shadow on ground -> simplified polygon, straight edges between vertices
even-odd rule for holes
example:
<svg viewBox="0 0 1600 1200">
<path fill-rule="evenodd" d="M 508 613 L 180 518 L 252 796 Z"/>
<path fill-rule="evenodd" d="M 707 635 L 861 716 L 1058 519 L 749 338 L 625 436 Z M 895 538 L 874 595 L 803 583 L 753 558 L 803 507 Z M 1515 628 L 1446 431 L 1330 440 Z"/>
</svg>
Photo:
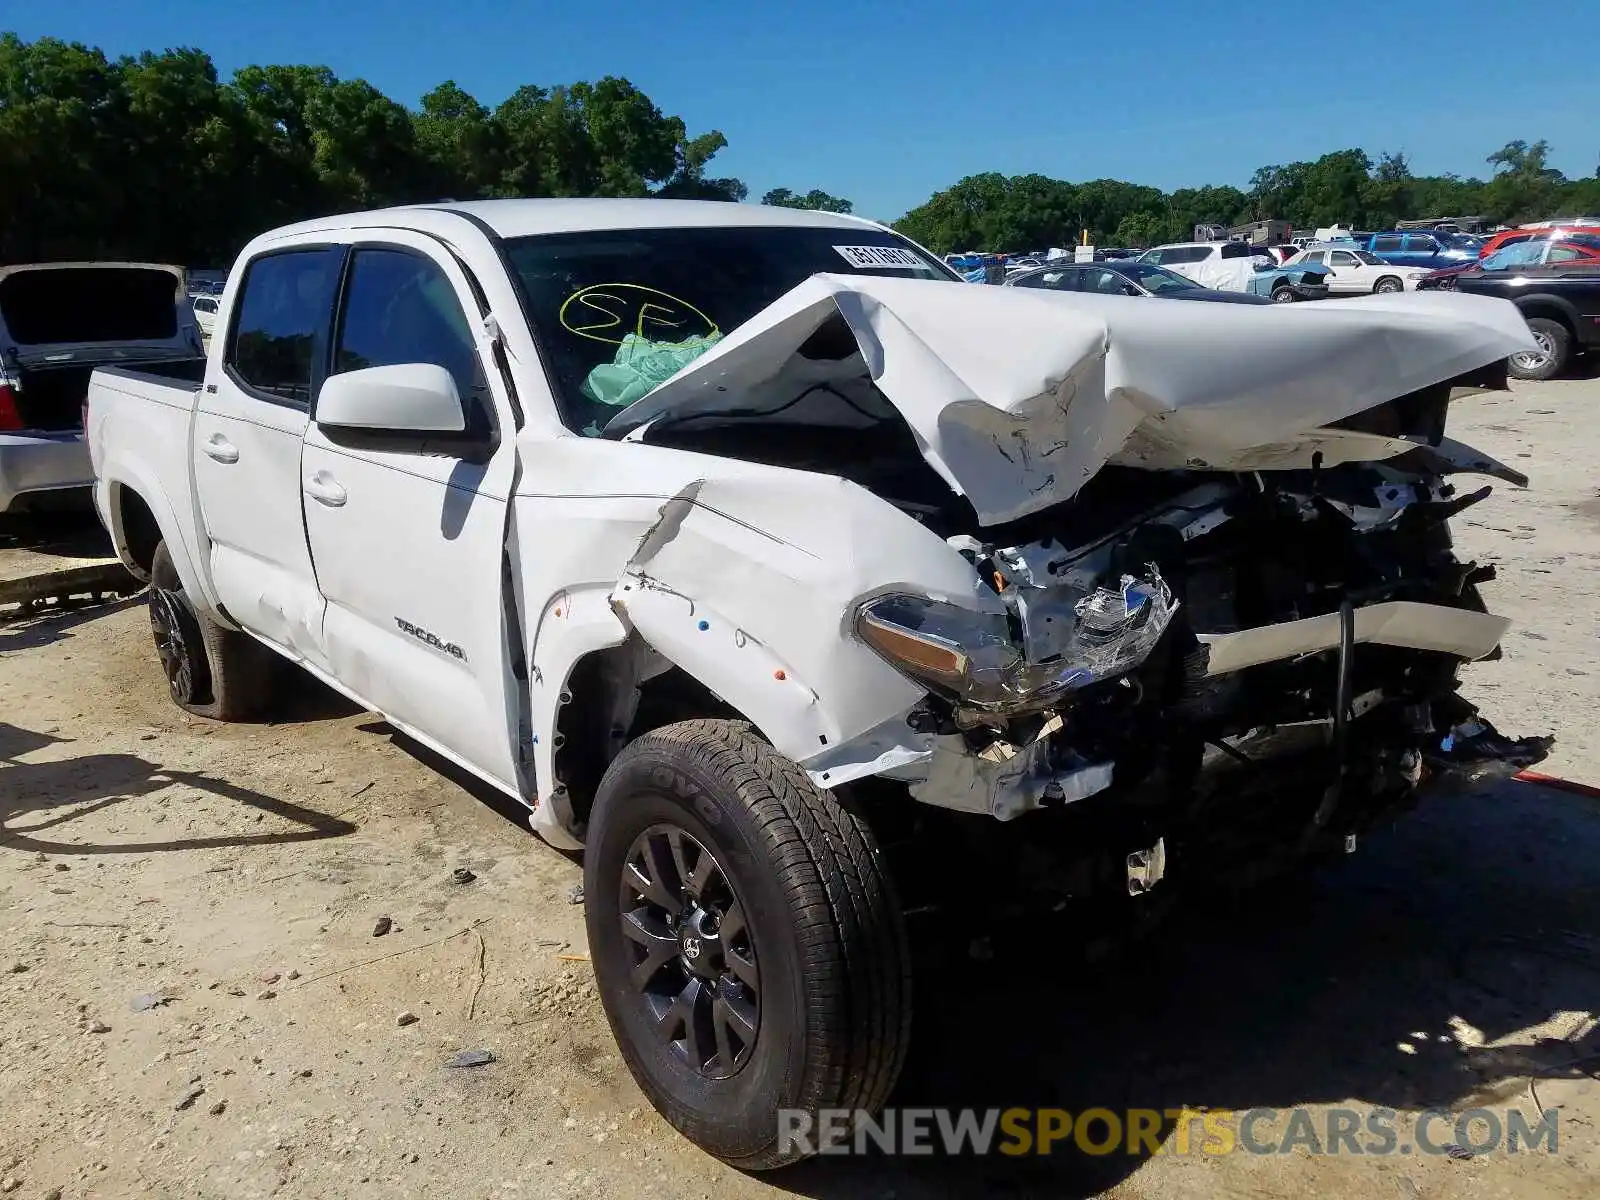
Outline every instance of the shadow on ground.
<svg viewBox="0 0 1600 1200">
<path fill-rule="evenodd" d="M 91 600 L 60 602 L 32 613 L 12 615 L 0 628 L 0 654 L 18 650 L 37 648 L 76 636 L 71 632 L 76 627 L 128 608 L 145 605 L 147 599 L 142 595 L 110 600 Z"/>
<path fill-rule="evenodd" d="M 1510 781 L 1485 793 L 1438 800 L 1329 871 L 1221 906 L 1196 902 L 1124 961 L 1084 968 L 1070 950 L 1078 931 L 1042 925 L 1027 930 L 1033 949 L 1009 961 L 947 963 L 918 971 L 914 1044 L 891 1107 L 1123 1109 L 1281 1109 L 1316 1104 L 1382 1105 L 1401 1111 L 1515 1104 L 1527 1098 L 1525 1078 L 1577 1078 L 1600 1063 L 1600 1036 L 1546 1043 L 1524 1051 L 1476 1049 L 1452 1037 L 1453 1024 L 1464 1021 L 1492 1041 L 1568 1011 L 1593 1012 L 1600 999 L 1600 809 L 1593 801 Z M 781 1186 L 815 1197 L 1093 1195 L 1131 1175 L 1148 1153 L 1083 1154 L 1067 1140 L 1049 1157 L 820 1158 L 782 1173 Z M 1284 1136 L 1286 1117 L 1259 1127 L 1267 1144 Z"/>
<path fill-rule="evenodd" d="M 345 836 L 357 828 L 346 820 L 198 773 L 170 769 L 131 754 L 87 754 L 40 762 L 21 762 L 20 757 L 46 747 L 71 742 L 0 722 L 0 850 L 80 855 L 127 854 L 290 843 Z M 58 841 L 52 833 L 90 814 L 170 788 L 188 788 L 231 801 L 291 823 L 295 828 L 257 833 L 180 837 L 157 841 L 91 843 Z M 181 816 L 186 796 L 172 812 Z"/>
<path fill-rule="evenodd" d="M 110 557 L 114 550 L 109 536 L 85 497 L 81 506 L 64 507 L 57 511 L 0 514 L 0 549 L 24 549 L 35 553 L 74 558 Z"/>
</svg>

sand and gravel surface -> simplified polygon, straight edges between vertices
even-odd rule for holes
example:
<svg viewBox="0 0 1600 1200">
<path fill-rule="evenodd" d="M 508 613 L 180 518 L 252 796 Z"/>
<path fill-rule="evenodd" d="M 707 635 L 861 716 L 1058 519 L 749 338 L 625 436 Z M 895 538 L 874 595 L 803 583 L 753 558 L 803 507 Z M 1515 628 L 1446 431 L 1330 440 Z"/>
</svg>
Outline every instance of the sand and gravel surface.
<svg viewBox="0 0 1600 1200">
<path fill-rule="evenodd" d="M 1224 907 L 1187 911 L 1131 960 L 1087 969 L 1042 947 L 1027 962 L 943 960 L 919 974 L 915 1043 L 894 1104 L 1195 1109 L 1338 1108 L 1560 1110 L 1556 1153 L 1429 1155 L 1192 1154 L 820 1160 L 773 1177 L 743 1177 L 698 1152 L 657 1118 L 621 1066 L 586 965 L 578 863 L 532 838 L 507 810 L 378 721 L 310 685 L 276 724 L 225 726 L 188 718 L 166 700 L 141 598 L 0 624 L 0 1197 L 754 1197 L 789 1193 L 820 1198 L 970 1196 L 1517 1198 L 1595 1196 L 1600 1183 L 1600 801 L 1526 782 L 1431 802 L 1334 869 Z M 1600 380 L 1535 384 L 1457 405 L 1450 430 L 1532 475 L 1527 491 L 1504 485 L 1455 521 L 1466 553 L 1499 566 L 1490 604 L 1516 620 L 1502 661 L 1472 666 L 1469 691 L 1505 733 L 1555 732 L 1549 775 L 1600 783 Z M 482 1066 L 450 1066 L 460 1051 L 490 1051 Z"/>
</svg>

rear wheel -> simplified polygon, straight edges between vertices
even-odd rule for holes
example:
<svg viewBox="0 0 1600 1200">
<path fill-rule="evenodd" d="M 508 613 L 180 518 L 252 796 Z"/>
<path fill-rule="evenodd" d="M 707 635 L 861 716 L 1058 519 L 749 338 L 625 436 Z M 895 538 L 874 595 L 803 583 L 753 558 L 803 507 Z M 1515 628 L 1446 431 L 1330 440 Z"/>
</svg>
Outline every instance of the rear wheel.
<svg viewBox="0 0 1600 1200">
<path fill-rule="evenodd" d="M 1543 380 L 1551 378 L 1564 369 L 1571 355 L 1571 333 L 1562 323 L 1548 318 L 1534 317 L 1527 320 L 1529 330 L 1539 347 L 1537 351 L 1518 352 L 1507 359 L 1508 373 L 1516 378 L 1526 380 Z"/>
<path fill-rule="evenodd" d="M 585 917 L 593 967 L 608 1020 L 630 1071 L 651 1102 L 675 1128 L 710 1153 L 744 1170 L 775 1169 L 814 1152 L 817 1146 L 782 1136 L 785 1129 L 804 1135 L 804 1117 L 785 1125 L 780 1114 L 881 1108 L 900 1071 L 910 1028 L 909 954 L 899 909 L 870 830 L 833 794 L 819 790 L 798 766 L 774 750 L 743 721 L 695 720 L 661 728 L 634 740 L 610 766 L 597 792 L 584 853 Z"/>
<path fill-rule="evenodd" d="M 1377 281 L 1373 291 L 1378 294 L 1391 294 L 1401 292 L 1404 286 L 1402 281 L 1398 277 L 1390 276 L 1384 276 Z"/>
<path fill-rule="evenodd" d="M 172 700 L 185 710 L 200 716 L 226 721 L 246 720 L 261 713 L 269 701 L 280 668 L 277 656 L 241 632 L 224 629 L 195 607 L 186 593 L 164 540 L 155 549 L 150 572 L 149 608 L 153 639 Z"/>
</svg>

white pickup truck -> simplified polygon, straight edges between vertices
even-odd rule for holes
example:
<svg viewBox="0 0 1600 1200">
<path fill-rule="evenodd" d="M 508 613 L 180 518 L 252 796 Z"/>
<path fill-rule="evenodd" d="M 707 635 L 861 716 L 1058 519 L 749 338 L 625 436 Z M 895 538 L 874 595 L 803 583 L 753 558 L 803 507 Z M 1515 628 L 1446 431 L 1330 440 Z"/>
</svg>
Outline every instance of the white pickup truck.
<svg viewBox="0 0 1600 1200">
<path fill-rule="evenodd" d="M 1476 297 L 1422 294 L 1294 306 L 1156 305 L 1122 297 L 969 287 L 928 252 L 878 224 L 833 214 L 667 200 L 528 200 L 418 206 L 317 220 L 265 234 L 245 248 L 229 278 L 201 386 L 111 367 L 94 373 L 87 417 L 98 509 L 126 565 L 150 582 L 151 627 L 173 699 L 191 712 L 230 721 L 263 712 L 279 665 L 291 661 L 527 806 L 531 828 L 560 848 L 583 848 L 587 928 L 603 1005 L 628 1065 L 654 1105 L 692 1140 L 745 1169 L 775 1168 L 815 1148 L 780 1135 L 779 1110 L 877 1109 L 896 1079 L 912 1026 L 905 908 L 961 915 L 1002 894 L 1046 906 L 1103 900 L 1096 913 L 1158 909 L 1188 880 L 1228 880 L 1353 846 L 1359 834 L 1444 780 L 1513 770 L 1544 755 L 1548 739 L 1504 739 L 1456 691 L 1462 663 L 1495 655 L 1508 622 L 1487 612 L 1476 585 L 1492 572 L 1454 559 L 1446 519 L 1478 496 L 1454 492 L 1458 472 L 1527 480 L 1443 434 L 1453 387 L 1503 385 L 1505 357 L 1534 344 L 1512 305 Z"/>
</svg>

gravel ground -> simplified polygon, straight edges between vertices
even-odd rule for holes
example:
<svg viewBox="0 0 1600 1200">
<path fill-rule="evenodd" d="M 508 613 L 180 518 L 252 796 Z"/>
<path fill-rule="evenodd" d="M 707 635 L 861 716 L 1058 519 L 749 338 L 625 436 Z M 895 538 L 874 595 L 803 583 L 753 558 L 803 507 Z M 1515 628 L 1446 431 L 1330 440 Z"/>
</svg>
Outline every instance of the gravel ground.
<svg viewBox="0 0 1600 1200">
<path fill-rule="evenodd" d="M 271 726 L 222 726 L 187 718 L 166 700 L 140 599 L 0 627 L 0 1194 L 30 1197 L 462 1196 L 853 1197 L 975 1195 L 1514 1197 L 1593 1197 L 1600 1160 L 1600 1081 L 1600 809 L 1592 799 L 1524 782 L 1431 803 L 1337 868 L 1225 908 L 1187 913 L 1134 959 L 1058 982 L 1035 963 L 960 964 L 920 973 L 916 1042 L 894 1104 L 1245 1109 L 1262 1106 L 1561 1109 L 1557 1153 L 1455 1157 L 1054 1155 L 1047 1159 L 826 1159 L 768 1178 L 740 1176 L 696 1151 L 653 1114 L 620 1064 L 585 962 L 577 863 L 534 840 L 499 803 L 373 718 L 308 685 L 295 710 Z M 1450 431 L 1535 476 L 1528 491 L 1505 486 L 1455 522 L 1465 552 L 1500 565 L 1490 604 L 1515 619 L 1503 661 L 1472 667 L 1470 692 L 1505 733 L 1557 733 L 1549 774 L 1600 782 L 1594 711 L 1600 699 L 1600 473 L 1600 380 L 1530 385 L 1458 405 Z M 493 1052 L 482 1066 L 447 1065 L 463 1049 Z"/>
</svg>

